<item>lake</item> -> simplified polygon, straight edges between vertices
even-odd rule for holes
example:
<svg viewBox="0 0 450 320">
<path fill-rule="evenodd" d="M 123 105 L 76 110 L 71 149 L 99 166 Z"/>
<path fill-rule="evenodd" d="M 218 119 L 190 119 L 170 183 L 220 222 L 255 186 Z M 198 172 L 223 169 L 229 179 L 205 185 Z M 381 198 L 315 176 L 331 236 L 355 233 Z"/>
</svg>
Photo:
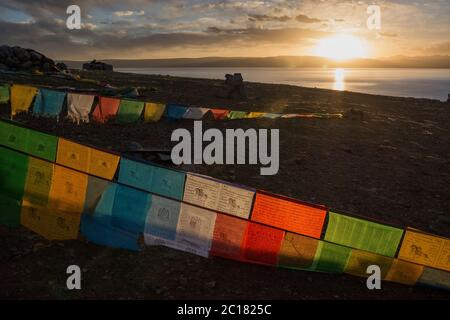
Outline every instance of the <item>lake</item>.
<svg viewBox="0 0 450 320">
<path fill-rule="evenodd" d="M 224 79 L 225 73 L 241 73 L 246 81 L 266 83 L 274 83 L 339 90 L 353 91 L 374 94 L 409 97 L 439 99 L 445 101 L 450 91 L 450 69 L 417 69 L 395 68 L 279 68 L 243 68 L 237 67 L 211 68 L 207 67 L 197 68 L 116 68 L 116 71 L 144 74 L 156 74 L 195 78 L 218 79 Z"/>
</svg>

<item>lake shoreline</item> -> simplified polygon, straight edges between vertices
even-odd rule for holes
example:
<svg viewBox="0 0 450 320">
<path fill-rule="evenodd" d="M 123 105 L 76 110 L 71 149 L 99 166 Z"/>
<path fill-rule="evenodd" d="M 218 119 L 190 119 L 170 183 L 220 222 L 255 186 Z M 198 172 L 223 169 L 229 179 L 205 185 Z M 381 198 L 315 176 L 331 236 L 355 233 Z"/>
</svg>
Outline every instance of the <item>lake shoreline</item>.
<svg viewBox="0 0 450 320">
<path fill-rule="evenodd" d="M 246 68 L 232 67 L 228 68 L 224 67 L 184 67 L 180 68 L 176 67 L 168 68 L 159 67 L 155 68 L 116 68 L 117 72 L 153 75 L 161 74 L 169 76 L 216 80 L 223 79 L 224 73 L 240 72 L 246 81 L 273 84 L 284 84 L 312 88 L 331 89 L 341 91 L 345 90 L 354 92 L 394 96 L 437 99 L 445 102 L 450 86 L 450 69 L 408 68 L 399 68 L 394 70 L 390 68 L 285 68 L 256 67 Z"/>
</svg>

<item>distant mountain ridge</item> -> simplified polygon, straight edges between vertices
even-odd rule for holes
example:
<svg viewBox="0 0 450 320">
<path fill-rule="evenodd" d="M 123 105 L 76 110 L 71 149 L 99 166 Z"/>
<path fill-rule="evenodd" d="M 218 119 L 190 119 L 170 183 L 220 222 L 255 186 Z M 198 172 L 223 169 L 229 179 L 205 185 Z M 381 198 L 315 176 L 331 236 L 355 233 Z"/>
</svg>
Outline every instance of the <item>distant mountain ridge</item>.
<svg viewBox="0 0 450 320">
<path fill-rule="evenodd" d="M 370 59 L 356 59 L 349 61 L 335 61 L 327 58 L 311 56 L 288 56 L 266 57 L 215 57 L 193 58 L 155 59 L 139 59 L 135 60 L 111 59 L 99 60 L 112 65 L 116 68 L 141 68 L 164 67 L 270 67 L 296 67 L 300 68 L 313 67 L 328 67 L 333 68 L 337 67 L 356 68 L 450 68 L 450 55 L 444 55 L 442 56 L 423 56 L 414 57 L 398 56 L 386 58 Z M 71 68 L 81 68 L 82 64 L 88 61 L 61 61 L 67 64 Z"/>
</svg>

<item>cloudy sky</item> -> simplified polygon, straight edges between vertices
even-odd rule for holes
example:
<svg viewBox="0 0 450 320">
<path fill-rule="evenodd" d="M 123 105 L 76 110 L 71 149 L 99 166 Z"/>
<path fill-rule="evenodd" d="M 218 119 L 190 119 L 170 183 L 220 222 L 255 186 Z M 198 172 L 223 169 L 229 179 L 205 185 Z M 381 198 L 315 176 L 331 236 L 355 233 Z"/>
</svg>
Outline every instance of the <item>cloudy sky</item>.
<svg viewBox="0 0 450 320">
<path fill-rule="evenodd" d="M 381 57 L 397 55 L 425 55 L 450 54 L 450 0 L 411 1 L 407 0 L 257 0 L 252 1 L 222 0 L 139 0 L 131 1 L 97 0 L 0 0 L 0 44 L 18 45 L 35 49 L 55 59 L 72 59 L 76 60 L 114 58 L 166 58 L 179 57 L 312 55 L 320 40 L 338 34 L 350 34 L 365 41 L 368 57 Z M 82 30 L 68 30 L 66 26 L 66 8 L 72 4 L 80 5 L 82 15 Z M 375 3 L 381 7 L 381 31 L 368 30 L 366 25 L 368 5 Z"/>
</svg>

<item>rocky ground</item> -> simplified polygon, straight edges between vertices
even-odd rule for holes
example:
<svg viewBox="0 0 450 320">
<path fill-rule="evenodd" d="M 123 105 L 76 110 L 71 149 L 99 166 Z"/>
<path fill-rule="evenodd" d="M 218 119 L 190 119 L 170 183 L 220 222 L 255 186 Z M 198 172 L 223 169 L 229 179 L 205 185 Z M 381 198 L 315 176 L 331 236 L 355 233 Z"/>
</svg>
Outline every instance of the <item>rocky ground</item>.
<svg viewBox="0 0 450 320">
<path fill-rule="evenodd" d="M 182 166 L 181 169 L 197 172 L 300 199 L 326 205 L 337 210 L 354 213 L 403 226 L 410 226 L 450 238 L 450 111 L 450 104 L 432 100 L 380 96 L 280 85 L 246 83 L 247 100 L 230 100 L 223 98 L 223 81 L 101 72 L 83 72 L 82 77 L 121 87 L 138 86 L 144 100 L 190 104 L 194 106 L 226 107 L 236 110 L 294 113 L 323 112 L 347 112 L 352 109 L 364 112 L 364 119 L 360 119 L 359 114 L 341 119 L 263 119 L 203 122 L 203 128 L 280 128 L 280 170 L 276 176 L 259 176 L 259 166 Z M 346 275 L 331 275 L 271 268 L 218 259 L 206 259 L 165 248 L 150 247 L 139 253 L 102 247 L 80 241 L 48 242 L 22 227 L 14 230 L 0 227 L 0 273 L 1 277 L 0 298 L 69 298 L 218 299 L 222 298 L 259 299 L 449 299 L 448 292 L 427 288 L 384 283 L 381 291 L 367 291 L 365 280 Z M 19 120 L 30 126 L 67 138 L 120 151 L 126 141 L 135 141 L 148 148 L 171 149 L 170 135 L 175 128 L 182 127 L 193 130 L 192 121 L 167 122 L 163 121 L 154 124 L 106 125 L 87 124 L 76 126 L 64 121 L 58 122 L 20 115 Z M 48 86 L 64 86 L 88 89 L 104 90 L 90 81 L 82 82 L 47 76 L 0 74 L 0 81 Z M 71 264 L 78 264 L 83 270 L 83 290 L 71 293 L 65 289 L 65 268 Z M 7 116 L 7 106 L 2 106 L 3 116 Z"/>
</svg>

